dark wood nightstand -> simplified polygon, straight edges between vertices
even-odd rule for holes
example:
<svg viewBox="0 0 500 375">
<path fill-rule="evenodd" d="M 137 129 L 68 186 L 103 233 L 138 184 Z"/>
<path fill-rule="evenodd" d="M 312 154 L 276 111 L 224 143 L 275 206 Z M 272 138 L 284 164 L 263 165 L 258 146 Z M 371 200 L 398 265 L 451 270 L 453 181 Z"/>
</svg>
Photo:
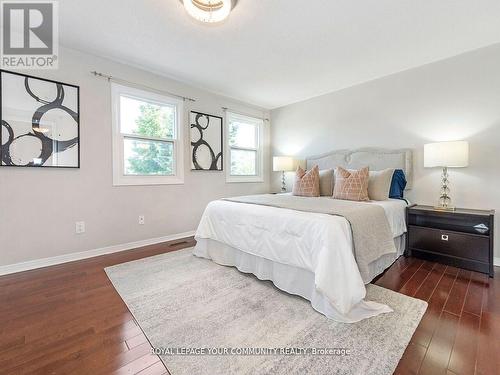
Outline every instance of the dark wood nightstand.
<svg viewBox="0 0 500 375">
<path fill-rule="evenodd" d="M 493 264 L 494 210 L 457 209 L 453 211 L 444 211 L 436 210 L 430 206 L 415 205 L 407 208 L 406 218 L 408 226 L 406 254 L 417 257 L 471 270 L 489 274 L 490 278 L 494 276 Z"/>
</svg>

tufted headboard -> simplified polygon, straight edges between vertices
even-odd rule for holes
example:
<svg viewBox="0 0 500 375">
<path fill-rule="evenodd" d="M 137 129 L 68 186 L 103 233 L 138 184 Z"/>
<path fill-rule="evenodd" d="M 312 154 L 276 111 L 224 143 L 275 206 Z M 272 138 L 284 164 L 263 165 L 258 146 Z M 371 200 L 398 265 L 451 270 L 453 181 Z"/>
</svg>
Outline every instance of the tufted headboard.
<svg viewBox="0 0 500 375">
<path fill-rule="evenodd" d="M 320 169 L 333 169 L 339 166 L 350 169 L 359 169 L 367 166 L 372 170 L 380 170 L 388 168 L 402 169 L 405 173 L 407 181 L 407 185 L 406 189 L 412 189 L 413 173 L 412 149 L 394 149 L 372 148 L 362 148 L 353 150 L 338 150 L 315 156 L 306 159 L 306 164 L 307 170 L 317 164 Z"/>
</svg>

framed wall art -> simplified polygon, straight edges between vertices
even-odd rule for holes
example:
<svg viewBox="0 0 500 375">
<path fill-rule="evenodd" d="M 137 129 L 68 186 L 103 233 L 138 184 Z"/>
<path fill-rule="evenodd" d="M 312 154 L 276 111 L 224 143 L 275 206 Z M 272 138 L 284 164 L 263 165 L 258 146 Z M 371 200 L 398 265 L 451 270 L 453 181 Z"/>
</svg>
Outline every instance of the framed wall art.
<svg viewBox="0 0 500 375">
<path fill-rule="evenodd" d="M 80 164 L 79 94 L 79 86 L 49 80 L 12 72 L 0 70 L 0 93 L 1 97 L 0 114 L 1 125 L 0 140 L 0 166 L 79 168 Z"/>
<path fill-rule="evenodd" d="M 190 111 L 190 128 L 191 150 L 191 170 L 206 170 L 223 171 L 223 117 L 216 116 L 194 111 Z"/>
</svg>

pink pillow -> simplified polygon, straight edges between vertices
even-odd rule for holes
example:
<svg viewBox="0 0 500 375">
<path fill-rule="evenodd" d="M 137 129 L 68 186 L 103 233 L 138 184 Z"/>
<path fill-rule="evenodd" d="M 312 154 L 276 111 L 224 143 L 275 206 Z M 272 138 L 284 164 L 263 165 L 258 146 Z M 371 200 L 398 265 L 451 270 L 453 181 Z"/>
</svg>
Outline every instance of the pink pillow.
<svg viewBox="0 0 500 375">
<path fill-rule="evenodd" d="M 292 191 L 292 194 L 297 196 L 318 197 L 320 196 L 320 188 L 319 183 L 320 179 L 319 174 L 319 170 L 318 166 L 314 166 L 310 171 L 306 172 L 299 166 L 297 169 L 294 183 Z"/>
<path fill-rule="evenodd" d="M 368 166 L 359 170 L 347 170 L 341 167 L 337 167 L 335 174 L 335 183 L 334 187 L 333 198 L 338 199 L 357 201 L 369 201 L 368 191 L 369 171 Z"/>
</svg>

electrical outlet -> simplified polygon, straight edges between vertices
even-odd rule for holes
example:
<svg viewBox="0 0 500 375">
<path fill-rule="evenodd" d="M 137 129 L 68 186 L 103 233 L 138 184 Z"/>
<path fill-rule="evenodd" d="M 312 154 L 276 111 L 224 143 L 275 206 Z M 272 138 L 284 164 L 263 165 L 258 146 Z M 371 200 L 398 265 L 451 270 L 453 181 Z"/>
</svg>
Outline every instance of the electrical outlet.
<svg viewBox="0 0 500 375">
<path fill-rule="evenodd" d="M 85 222 L 83 221 L 79 221 L 75 223 L 75 233 L 77 234 L 81 234 L 85 233 Z"/>
<path fill-rule="evenodd" d="M 145 217 L 144 215 L 140 215 L 138 219 L 139 226 L 140 225 L 144 225 L 145 223 Z"/>
</svg>

